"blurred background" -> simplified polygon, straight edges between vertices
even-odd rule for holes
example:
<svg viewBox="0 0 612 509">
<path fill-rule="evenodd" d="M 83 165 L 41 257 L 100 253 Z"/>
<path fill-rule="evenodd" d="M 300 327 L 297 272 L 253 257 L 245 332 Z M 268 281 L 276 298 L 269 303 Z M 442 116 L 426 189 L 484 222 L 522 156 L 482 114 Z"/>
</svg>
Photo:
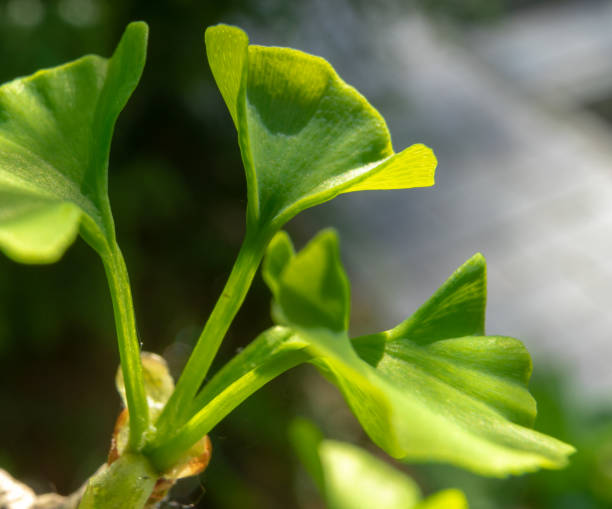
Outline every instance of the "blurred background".
<svg viewBox="0 0 612 509">
<path fill-rule="evenodd" d="M 149 58 L 142 81 L 119 120 L 111 153 L 110 192 L 119 238 L 132 279 L 139 330 L 145 349 L 162 353 L 178 373 L 225 282 L 244 233 L 245 183 L 234 128 L 206 64 L 202 33 L 207 25 L 225 22 L 243 26 L 254 43 L 294 47 L 326 57 L 346 81 L 357 87 L 386 118 L 397 150 L 419 141 L 433 147 L 440 161 L 435 188 L 353 194 L 301 214 L 287 227 L 299 247 L 321 228 L 332 224 L 340 233 L 343 256 L 352 284 L 354 334 L 388 329 L 412 313 L 461 263 L 478 250 L 487 257 L 489 278 L 488 333 L 519 337 L 535 359 L 531 390 L 540 404 L 537 428 L 574 444 L 579 450 L 568 470 L 491 481 L 446 466 L 398 466 L 415 477 L 426 493 L 449 486 L 465 490 L 472 508 L 612 508 L 612 341 L 612 114 L 612 3 L 606 1 L 486 0 L 252 0 L 202 1 L 0 0 L 0 83 L 90 53 L 110 56 L 128 21 L 143 19 L 150 24 Z M 120 403 L 113 384 L 118 362 L 111 305 L 100 261 L 80 240 L 54 266 L 21 266 L 0 258 L 0 466 L 40 491 L 71 492 L 104 461 Z M 307 366 L 284 375 L 251 398 L 211 433 L 214 449 L 212 465 L 200 478 L 183 482 L 173 493 L 171 507 L 248 508 L 322 508 L 315 489 L 294 459 L 285 431 L 294 414 L 313 418 L 330 437 L 351 440 L 375 452 L 335 389 Z M 217 367 L 270 324 L 268 291 L 258 277 L 220 352 Z"/>
</svg>

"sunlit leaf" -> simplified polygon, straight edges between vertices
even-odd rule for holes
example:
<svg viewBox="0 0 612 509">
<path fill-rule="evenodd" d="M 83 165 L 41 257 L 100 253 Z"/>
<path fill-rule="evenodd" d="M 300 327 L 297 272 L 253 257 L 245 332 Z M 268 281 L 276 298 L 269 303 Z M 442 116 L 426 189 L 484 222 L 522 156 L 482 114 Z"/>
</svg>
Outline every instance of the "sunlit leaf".
<svg viewBox="0 0 612 509">
<path fill-rule="evenodd" d="M 93 56 L 87 56 L 70 63 L 15 80 L 0 86 L 0 249 L 16 261 L 27 263 L 46 263 L 58 260 L 80 231 L 91 245 L 101 252 L 114 242 L 114 227 L 107 192 L 107 171 L 111 138 L 116 120 L 138 82 L 144 65 L 148 27 L 143 23 L 132 23 L 127 28 L 113 56 L 109 59 Z"/>
<path fill-rule="evenodd" d="M 300 211 L 331 199 L 340 193 L 371 189 L 392 189 L 431 186 L 437 161 L 431 150 L 423 145 L 414 145 L 397 154 L 393 152 L 389 133 L 383 118 L 355 89 L 344 82 L 324 59 L 291 49 L 249 45 L 247 35 L 235 26 L 219 25 L 206 30 L 206 45 L 209 64 L 237 129 L 248 186 L 248 223 L 253 228 L 275 230 Z"/>
<path fill-rule="evenodd" d="M 500 476 L 534 470 L 541 467 L 558 468 L 564 466 L 574 449 L 552 438 L 529 429 L 535 415 L 535 404 L 526 387 L 531 368 L 530 358 L 522 344 L 513 338 L 483 336 L 485 293 L 485 260 L 478 254 L 460 268 L 416 314 L 391 331 L 350 341 L 346 331 L 338 328 L 338 323 L 345 323 L 349 302 L 346 284 L 330 284 L 323 280 L 347 282 L 338 255 L 337 244 L 329 231 L 316 238 L 298 254 L 287 258 L 288 240 L 279 234 L 268 249 L 273 263 L 264 264 L 265 278 L 273 292 L 277 316 L 309 345 L 306 350 L 313 356 L 312 362 L 341 390 L 349 405 L 373 441 L 392 456 L 403 460 L 440 461 L 449 462 L 486 475 Z"/>
<path fill-rule="evenodd" d="M 463 494 L 456 490 L 448 490 L 435 495 L 423 501 L 419 487 L 411 478 L 362 449 L 348 443 L 323 439 L 319 431 L 308 421 L 298 420 L 293 423 L 290 431 L 293 445 L 306 469 L 315 481 L 325 500 L 328 509 L 360 509 L 366 507 L 375 507 L 379 509 L 414 509 L 419 508 L 438 509 L 467 509 L 467 502 Z"/>
</svg>

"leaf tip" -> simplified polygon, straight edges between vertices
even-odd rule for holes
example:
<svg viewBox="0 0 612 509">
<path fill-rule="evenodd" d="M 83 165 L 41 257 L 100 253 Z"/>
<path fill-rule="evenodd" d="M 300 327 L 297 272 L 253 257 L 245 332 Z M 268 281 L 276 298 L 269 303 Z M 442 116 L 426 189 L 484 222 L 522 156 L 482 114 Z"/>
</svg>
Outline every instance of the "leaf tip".
<svg viewBox="0 0 612 509">
<path fill-rule="evenodd" d="M 329 227 L 322 230 L 313 238 L 311 242 L 320 242 L 325 245 L 331 247 L 337 251 L 339 248 L 339 240 L 338 233 L 336 229 L 332 227 Z"/>
<path fill-rule="evenodd" d="M 484 255 L 480 252 L 476 252 L 468 261 L 472 261 L 477 264 L 482 265 L 486 265 L 486 259 Z"/>
<path fill-rule="evenodd" d="M 136 21 L 128 24 L 122 36 L 119 44 L 117 50 L 121 47 L 125 45 L 129 46 L 131 51 L 140 49 L 139 53 L 145 53 L 148 41 L 149 28 L 147 23 L 143 21 Z"/>
<path fill-rule="evenodd" d="M 220 45 L 227 40 L 232 39 L 245 45 L 249 43 L 249 38 L 245 31 L 236 26 L 220 23 L 219 24 L 207 27 L 205 31 L 205 42 L 207 49 L 212 49 L 216 45 Z"/>
<path fill-rule="evenodd" d="M 289 236 L 286 232 L 281 230 L 274 235 L 267 248 L 262 268 L 262 275 L 264 280 L 274 294 L 278 291 L 278 281 L 283 271 L 290 261 L 295 255 L 293 244 Z"/>
<path fill-rule="evenodd" d="M 125 33 L 130 33 L 136 35 L 140 37 L 148 37 L 148 32 L 149 28 L 147 23 L 141 20 L 139 21 L 135 21 L 131 22 L 127 25 Z"/>
</svg>

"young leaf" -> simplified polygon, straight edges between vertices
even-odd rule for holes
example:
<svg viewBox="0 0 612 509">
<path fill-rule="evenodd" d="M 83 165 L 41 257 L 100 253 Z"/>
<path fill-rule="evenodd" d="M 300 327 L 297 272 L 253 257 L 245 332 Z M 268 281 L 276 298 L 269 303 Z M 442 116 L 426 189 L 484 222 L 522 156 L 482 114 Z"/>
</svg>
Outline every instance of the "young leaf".
<svg viewBox="0 0 612 509">
<path fill-rule="evenodd" d="M 170 373 L 166 362 L 164 358 L 154 353 L 148 352 L 141 352 L 141 359 L 143 370 L 143 378 L 151 422 L 154 423 L 172 393 L 174 389 L 174 381 Z M 121 397 L 125 407 L 127 407 L 126 391 L 124 381 L 123 372 L 120 367 L 117 371 L 115 379 L 116 387 Z"/>
<path fill-rule="evenodd" d="M 68 64 L 35 73 L 0 86 L 0 250 L 16 261 L 26 263 L 49 263 L 58 260 L 80 232 L 84 238 L 101 256 L 107 273 L 115 314 L 122 367 L 126 376 L 126 392 L 132 418 L 129 441 L 137 449 L 148 426 L 148 413 L 142 377 L 131 295 L 125 263 L 115 239 L 115 231 L 107 190 L 107 172 L 111 139 L 116 119 L 139 81 L 145 61 L 148 28 L 144 22 L 129 24 L 111 59 L 89 55 Z"/>
<path fill-rule="evenodd" d="M 65 65 L 41 71 L 0 86 L 0 249 L 16 261 L 27 263 L 49 263 L 57 260 L 74 240 L 80 229 L 89 243 L 99 251 L 103 251 L 114 242 L 114 228 L 107 193 L 107 170 L 111 137 L 116 119 L 138 82 L 144 65 L 146 48 L 147 26 L 143 23 L 132 23 L 127 28 L 113 56 L 109 60 L 96 56 L 87 56 Z"/>
<path fill-rule="evenodd" d="M 338 281 L 345 281 L 335 242 L 330 239 L 330 233 L 324 233 L 313 240 L 303 251 L 284 263 L 284 267 L 264 265 L 265 277 L 273 292 L 279 316 L 310 346 L 306 349 L 313 357 L 312 362 L 341 390 L 352 410 L 374 442 L 394 457 L 404 460 L 429 460 L 450 462 L 485 475 L 501 476 L 534 470 L 541 467 L 556 468 L 564 466 L 573 448 L 523 426 L 530 425 L 535 415 L 535 404 L 526 387 L 531 367 L 529 356 L 520 342 L 510 338 L 482 336 L 485 289 L 484 259 L 478 254 L 460 268 L 449 280 L 414 316 L 391 331 L 350 341 L 346 332 L 330 327 L 329 313 L 334 313 L 336 324 L 345 320 L 349 292 L 340 285 L 331 285 L 318 311 L 310 310 L 306 318 L 297 308 L 304 304 L 315 306 L 324 282 L 312 280 L 323 277 Z M 277 239 L 270 245 L 270 256 L 278 258 L 274 251 L 281 246 L 286 252 L 286 242 Z M 297 267 L 307 285 L 289 284 Z"/>
<path fill-rule="evenodd" d="M 248 192 L 248 224 L 255 229 L 274 232 L 300 211 L 331 199 L 340 193 L 372 189 L 398 189 L 433 185 L 433 176 L 437 162 L 432 151 L 423 145 L 414 145 L 397 154 L 393 152 L 389 133 L 383 118 L 356 90 L 345 83 L 326 60 L 292 49 L 249 45 L 247 35 L 235 26 L 219 25 L 207 29 L 205 38 L 209 64 L 236 127 L 246 173 Z"/>
<path fill-rule="evenodd" d="M 144 384 L 151 421 L 154 424 L 174 389 L 174 382 L 164 358 L 151 352 L 141 352 Z M 161 471 L 168 484 L 168 489 L 176 479 L 196 475 L 203 471 L 207 466 L 211 456 L 212 448 L 209 438 L 203 432 L 187 450 L 178 455 L 174 463 Z M 109 457 L 109 463 L 114 462 L 124 454 L 128 443 L 129 415 L 125 409 L 119 416 L 116 422 Z M 124 384 L 123 371 L 119 367 L 115 378 L 116 386 L 125 406 L 127 407 L 126 389 Z"/>
<path fill-rule="evenodd" d="M 297 420 L 291 426 L 290 433 L 293 445 L 301 461 L 315 481 L 324 498 L 328 509 L 360 509 L 364 507 L 374 507 L 382 509 L 467 509 L 467 502 L 463 494 L 456 490 L 447 490 L 423 501 L 418 485 L 409 477 L 373 456 L 363 449 L 347 443 L 324 439 L 314 425 L 304 420 Z"/>
<path fill-rule="evenodd" d="M 331 228 L 319 234 L 316 239 L 295 256 L 292 244 L 287 234 L 282 232 L 276 235 L 271 244 L 263 272 L 265 280 L 273 289 L 277 302 L 283 302 L 274 308 L 277 322 L 284 324 L 292 324 L 307 328 L 321 327 L 336 332 L 342 332 L 348 328 L 349 312 L 349 284 L 339 258 L 337 237 Z"/>
</svg>

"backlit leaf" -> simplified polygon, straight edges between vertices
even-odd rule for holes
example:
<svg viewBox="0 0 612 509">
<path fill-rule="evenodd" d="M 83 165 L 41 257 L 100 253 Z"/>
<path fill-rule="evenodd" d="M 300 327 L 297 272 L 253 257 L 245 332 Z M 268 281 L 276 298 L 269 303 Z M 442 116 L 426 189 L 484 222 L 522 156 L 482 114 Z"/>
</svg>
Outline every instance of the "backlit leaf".
<svg viewBox="0 0 612 509">
<path fill-rule="evenodd" d="M 343 285 L 331 285 L 322 280 L 346 281 L 338 256 L 337 245 L 326 232 L 313 240 L 304 250 L 271 271 L 264 265 L 265 277 L 273 292 L 278 317 L 309 345 L 305 350 L 313 357 L 311 361 L 341 390 L 349 405 L 373 441 L 392 456 L 407 461 L 417 460 L 449 462 L 486 475 L 501 476 L 531 471 L 541 467 L 558 468 L 564 466 L 573 448 L 552 438 L 529 429 L 535 415 L 535 404 L 526 387 L 531 368 L 529 355 L 521 343 L 513 338 L 483 336 L 485 293 L 485 269 L 483 256 L 476 255 L 457 271 L 416 314 L 391 331 L 349 340 L 346 330 L 339 330 L 336 324 L 343 320 L 348 306 L 348 293 Z M 283 249 L 286 253 L 286 242 L 277 239 L 270 244 L 269 252 L 273 259 L 283 259 L 274 250 Z M 300 286 L 294 276 L 299 267 L 300 278 L 308 283 Z M 326 288 L 325 297 L 318 301 L 322 288 Z"/>
<path fill-rule="evenodd" d="M 70 63 L 15 80 L 0 86 L 0 249 L 16 261 L 27 263 L 46 263 L 58 260 L 80 231 L 91 245 L 103 253 L 114 241 L 114 227 L 107 194 L 107 171 L 111 138 L 116 120 L 138 82 L 144 65 L 148 27 L 143 23 L 132 23 L 127 28 L 113 56 L 109 59 L 89 55 Z"/>
<path fill-rule="evenodd" d="M 235 26 L 219 25 L 206 30 L 206 45 L 210 67 L 236 126 L 247 178 L 248 194 L 248 222 L 251 228 L 274 231 L 300 211 L 331 199 L 341 193 L 360 190 L 409 188 L 432 185 L 436 162 L 433 152 L 423 145 L 414 145 L 397 154 L 393 152 L 389 133 L 383 118 L 355 89 L 344 82 L 324 59 L 291 49 L 249 45 L 247 35 Z"/>
</svg>

